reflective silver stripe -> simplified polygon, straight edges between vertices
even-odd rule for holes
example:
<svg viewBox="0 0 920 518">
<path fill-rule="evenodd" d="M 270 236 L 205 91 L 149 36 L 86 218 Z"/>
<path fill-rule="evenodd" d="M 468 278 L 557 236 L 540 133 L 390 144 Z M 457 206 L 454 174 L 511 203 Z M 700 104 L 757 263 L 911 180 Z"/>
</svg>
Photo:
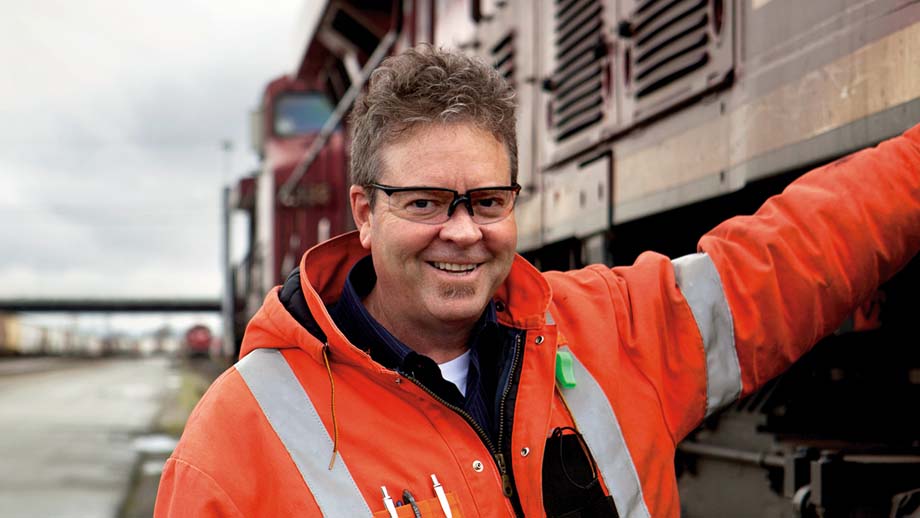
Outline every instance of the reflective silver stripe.
<svg viewBox="0 0 920 518">
<path fill-rule="evenodd" d="M 550 311 L 546 311 L 545 314 L 545 323 L 548 325 L 553 325 L 555 324 L 554 320 Z"/>
<path fill-rule="evenodd" d="M 702 337 L 706 356 L 707 378 L 707 395 L 706 416 L 739 398 L 742 388 L 741 373 L 733 333 L 733 321 L 717 270 L 708 255 L 703 253 L 695 253 L 678 258 L 672 261 L 678 285 L 690 307 Z"/>
<path fill-rule="evenodd" d="M 332 469 L 328 470 L 328 463 L 332 453 L 333 443 L 315 408 L 280 351 L 272 349 L 259 349 L 250 353 L 237 363 L 236 367 L 296 465 L 315 499 L 323 516 L 348 518 L 373 515 L 340 456 Z"/>
<path fill-rule="evenodd" d="M 569 389 L 559 388 L 572 414 L 578 429 L 582 434 L 596 462 L 616 506 L 619 516 L 623 518 L 649 518 L 650 514 L 645 502 L 639 477 L 628 450 L 620 427 L 614 412 L 605 394 L 598 383 L 572 353 L 574 360 L 574 371 L 577 385 Z M 560 350 L 572 352 L 567 346 L 562 346 Z"/>
</svg>

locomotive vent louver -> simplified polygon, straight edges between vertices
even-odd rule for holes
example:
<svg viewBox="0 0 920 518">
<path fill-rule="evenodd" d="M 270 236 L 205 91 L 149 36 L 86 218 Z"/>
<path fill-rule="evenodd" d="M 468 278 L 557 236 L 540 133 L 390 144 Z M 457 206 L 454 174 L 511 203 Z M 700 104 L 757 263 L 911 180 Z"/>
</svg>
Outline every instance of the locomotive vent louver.
<svg viewBox="0 0 920 518">
<path fill-rule="evenodd" d="M 602 38 L 602 0 L 556 0 L 554 33 L 555 49 L 555 67 L 551 81 L 552 99 L 552 125 L 557 143 L 602 120 L 602 72 L 605 50 Z"/>
<path fill-rule="evenodd" d="M 644 97 L 707 65 L 710 61 L 709 46 L 710 42 L 708 0 L 645 0 L 640 2 L 630 22 L 630 28 L 633 45 L 631 56 L 632 84 L 636 98 Z"/>
<path fill-rule="evenodd" d="M 510 85 L 515 86 L 514 76 L 515 72 L 515 36 L 513 31 L 510 32 L 490 49 L 490 53 L 492 58 L 494 68 L 507 80 Z"/>
</svg>

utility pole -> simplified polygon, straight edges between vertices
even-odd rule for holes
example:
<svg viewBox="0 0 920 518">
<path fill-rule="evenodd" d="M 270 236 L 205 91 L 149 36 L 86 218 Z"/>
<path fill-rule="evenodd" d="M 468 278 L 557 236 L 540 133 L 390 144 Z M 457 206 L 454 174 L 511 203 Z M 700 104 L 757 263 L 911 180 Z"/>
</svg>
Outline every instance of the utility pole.
<svg viewBox="0 0 920 518">
<path fill-rule="evenodd" d="M 223 181 L 225 184 L 230 181 L 232 155 L 234 148 L 234 144 L 232 140 L 228 139 L 223 139 L 220 143 L 221 149 L 223 152 Z"/>
<path fill-rule="evenodd" d="M 221 206 L 221 224 L 223 233 L 222 237 L 221 262 L 222 267 L 221 271 L 223 279 L 222 309 L 221 313 L 222 319 L 222 352 L 224 356 L 230 357 L 235 349 L 235 337 L 233 321 L 235 309 L 233 292 L 234 286 L 232 269 L 230 265 L 231 255 L 231 221 L 232 217 L 230 204 L 231 188 L 230 184 L 231 178 L 231 158 L 234 147 L 233 140 L 225 139 L 220 143 L 224 154 L 224 173 Z"/>
</svg>

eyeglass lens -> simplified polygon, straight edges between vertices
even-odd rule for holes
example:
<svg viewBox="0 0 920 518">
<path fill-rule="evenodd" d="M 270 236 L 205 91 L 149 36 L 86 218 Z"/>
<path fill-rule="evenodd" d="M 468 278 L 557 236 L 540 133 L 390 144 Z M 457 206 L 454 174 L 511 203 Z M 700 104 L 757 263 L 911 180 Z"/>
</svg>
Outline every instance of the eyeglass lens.
<svg viewBox="0 0 920 518">
<path fill-rule="evenodd" d="M 515 193 L 509 190 L 491 189 L 475 190 L 458 197 L 451 191 L 415 189 L 393 192 L 389 197 L 390 208 L 400 217 L 413 221 L 435 224 L 446 222 L 456 209 L 467 210 L 475 223 L 482 224 L 496 222 L 507 216 L 513 208 Z"/>
</svg>

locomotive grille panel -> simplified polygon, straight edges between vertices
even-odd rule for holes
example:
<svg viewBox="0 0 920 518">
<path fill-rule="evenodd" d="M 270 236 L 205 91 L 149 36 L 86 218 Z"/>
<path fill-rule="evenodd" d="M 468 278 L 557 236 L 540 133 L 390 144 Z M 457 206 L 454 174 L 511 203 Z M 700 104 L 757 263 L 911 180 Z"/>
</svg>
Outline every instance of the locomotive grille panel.
<svg viewBox="0 0 920 518">
<path fill-rule="evenodd" d="M 710 42 L 708 0 L 645 0 L 638 7 L 631 21 L 632 35 L 634 39 L 633 66 L 634 73 L 632 79 L 636 98 L 642 98 L 706 66 L 710 61 Z"/>
<path fill-rule="evenodd" d="M 556 142 L 561 141 L 600 121 L 603 115 L 603 103 L 601 83 L 604 49 L 602 38 L 602 2 L 598 0 L 557 0 L 555 10 L 555 67 L 552 78 L 552 124 Z"/>
<path fill-rule="evenodd" d="M 515 85 L 514 79 L 515 69 L 515 36 L 514 32 L 510 32 L 495 45 L 492 47 L 490 52 L 492 57 L 494 67 L 506 80 L 513 88 Z"/>
</svg>

